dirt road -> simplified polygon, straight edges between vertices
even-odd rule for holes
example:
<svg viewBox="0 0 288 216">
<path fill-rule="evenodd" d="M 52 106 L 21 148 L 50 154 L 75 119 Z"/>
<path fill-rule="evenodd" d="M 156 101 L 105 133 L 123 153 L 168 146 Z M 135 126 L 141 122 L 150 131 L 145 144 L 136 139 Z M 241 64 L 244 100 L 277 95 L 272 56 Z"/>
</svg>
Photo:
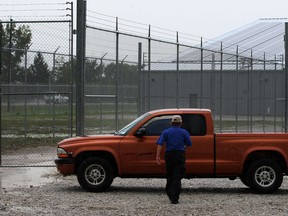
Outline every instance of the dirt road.
<svg viewBox="0 0 288 216">
<path fill-rule="evenodd" d="M 9 187 L 2 187 L 0 190 L 0 215 L 107 215 L 162 215 L 233 215 L 287 215 L 288 209 L 287 201 L 288 193 L 288 180 L 285 176 L 283 184 L 277 193 L 269 195 L 263 195 L 255 194 L 248 188 L 243 185 L 239 180 L 231 181 L 227 179 L 201 179 L 183 180 L 183 190 L 178 205 L 171 205 L 164 191 L 165 179 L 124 179 L 116 178 L 113 183 L 110 190 L 104 193 L 89 193 L 83 190 L 79 185 L 75 176 L 63 177 L 58 174 L 53 169 L 42 174 L 43 184 L 33 183 L 22 185 L 16 185 Z M 1 168 L 0 174 L 5 176 L 5 169 Z"/>
</svg>

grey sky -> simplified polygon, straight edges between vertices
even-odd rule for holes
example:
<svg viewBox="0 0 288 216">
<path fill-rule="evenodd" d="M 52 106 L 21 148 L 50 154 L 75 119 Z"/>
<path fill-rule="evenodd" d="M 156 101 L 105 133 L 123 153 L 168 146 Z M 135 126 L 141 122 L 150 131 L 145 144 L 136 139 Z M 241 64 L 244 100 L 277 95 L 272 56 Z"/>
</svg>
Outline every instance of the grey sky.
<svg viewBox="0 0 288 216">
<path fill-rule="evenodd" d="M 103 1 L 87 0 L 88 8 L 90 10 L 107 14 L 138 22 L 181 32 L 197 36 L 201 36 L 212 39 L 218 36 L 259 19 L 260 18 L 288 18 L 288 1 L 286 0 L 229 0 L 147 0 L 143 1 L 135 0 L 107 0 Z"/>
<path fill-rule="evenodd" d="M 288 5 L 288 0 L 236 0 L 161 0 L 105 0 L 101 1 L 93 0 L 87 0 L 87 4 L 88 10 L 113 16 L 132 21 L 150 25 L 197 36 L 211 39 L 259 19 L 260 18 L 288 18 L 288 13 L 287 11 Z M 7 6 L 3 7 L 3 4 L 18 4 L 41 3 L 65 3 L 67 0 L 51 0 L 47 1 L 41 0 L 0 0 L 0 7 L 6 10 L 1 12 L 2 16 L 19 14 L 19 12 L 9 11 Z M 75 7 L 76 6 L 77 0 L 74 0 Z"/>
</svg>

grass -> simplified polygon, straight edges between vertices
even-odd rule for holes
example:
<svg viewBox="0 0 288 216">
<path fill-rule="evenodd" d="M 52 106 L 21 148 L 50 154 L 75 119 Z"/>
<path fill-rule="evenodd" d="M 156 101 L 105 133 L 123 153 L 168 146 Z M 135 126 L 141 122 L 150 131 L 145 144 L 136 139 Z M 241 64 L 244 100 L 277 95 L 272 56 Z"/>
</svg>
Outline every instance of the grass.
<svg viewBox="0 0 288 216">
<path fill-rule="evenodd" d="M 25 111 L 25 107 L 20 105 L 12 107 L 9 113 L 7 107 L 2 107 L 1 119 L 2 133 L 1 147 L 2 151 L 25 148 L 26 147 L 51 146 L 55 146 L 57 142 L 66 137 L 71 137 L 71 127 L 72 129 L 72 134 L 75 134 L 75 109 L 74 107 L 73 120 L 73 125 L 71 125 L 70 108 L 70 104 L 56 104 L 54 105 L 42 103 L 43 104 L 37 104 L 27 105 Z M 121 128 L 137 117 L 137 105 L 125 103 L 118 105 L 118 121 L 115 120 L 116 115 L 115 114 L 116 108 L 114 103 L 85 103 L 85 119 L 84 123 L 85 127 L 85 134 L 96 134 L 109 133 Z M 216 132 L 235 132 L 236 130 L 246 132 L 250 132 L 252 127 L 253 131 L 263 130 L 270 131 L 276 128 L 278 133 L 283 131 L 283 122 L 282 118 L 277 118 L 276 124 L 274 127 L 275 119 L 267 117 L 264 122 L 261 118 L 262 117 L 254 118 L 251 123 L 247 117 L 241 118 L 236 122 L 235 117 L 225 118 L 224 115 L 221 124 L 219 118 L 216 117 L 214 121 Z M 116 123 L 118 123 L 118 127 L 116 127 Z"/>
<path fill-rule="evenodd" d="M 69 137 L 71 128 L 70 117 L 70 108 L 68 104 L 56 104 L 54 107 L 50 104 L 40 103 L 38 104 L 26 104 L 26 106 L 20 104 L 12 106 L 9 111 L 6 106 L 2 106 L 1 113 L 1 134 L 2 132 L 1 147 L 2 151 L 12 150 L 19 149 L 27 147 L 48 146 L 55 146 L 56 143 L 64 137 Z"/>
<path fill-rule="evenodd" d="M 215 133 L 216 132 L 230 132 L 234 133 L 238 131 L 239 132 L 243 132 L 247 133 L 254 132 L 283 132 L 284 124 L 283 125 L 283 120 L 279 118 L 275 120 L 274 118 L 268 118 L 264 121 L 265 120 L 261 120 L 254 118 L 256 119 L 248 120 L 238 120 L 236 123 L 236 120 L 231 119 L 227 120 L 223 119 L 220 125 L 220 120 L 214 120 Z"/>
<path fill-rule="evenodd" d="M 71 125 L 70 108 L 69 104 L 56 104 L 53 106 L 50 104 L 43 104 L 37 104 L 27 105 L 25 111 L 25 106 L 20 105 L 11 107 L 9 112 L 6 106 L 2 106 L 1 121 L 2 131 L 1 148 L 2 152 L 29 147 L 48 146 L 55 146 L 58 141 L 71 136 L 71 126 L 72 128 L 72 134 L 75 134 L 75 109 L 74 107 L 73 120 L 73 125 Z M 111 103 L 101 104 L 97 103 L 93 104 L 86 103 L 85 106 L 85 134 L 95 134 L 112 132 L 116 130 L 115 109 L 115 105 Z M 134 119 L 137 115 L 136 108 L 136 104 L 124 104 L 118 107 L 118 108 L 125 111 L 125 113 L 119 110 L 118 121 L 120 129 Z"/>
</svg>

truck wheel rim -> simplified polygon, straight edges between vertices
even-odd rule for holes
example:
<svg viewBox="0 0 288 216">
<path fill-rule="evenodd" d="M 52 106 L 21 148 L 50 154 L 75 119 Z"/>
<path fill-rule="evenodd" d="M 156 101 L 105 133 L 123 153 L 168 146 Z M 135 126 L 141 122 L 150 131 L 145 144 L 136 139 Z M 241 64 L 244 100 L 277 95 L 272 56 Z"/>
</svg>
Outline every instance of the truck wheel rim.
<svg viewBox="0 0 288 216">
<path fill-rule="evenodd" d="M 98 185 L 102 183 L 105 179 L 106 177 L 106 173 L 103 167 L 99 165 L 95 164 L 88 166 L 85 171 L 85 179 L 92 185 Z"/>
<path fill-rule="evenodd" d="M 262 187 L 268 187 L 274 184 L 274 183 L 276 179 L 276 174 L 274 170 L 271 167 L 267 166 L 262 166 L 257 169 L 255 173 L 255 179 L 256 183 Z"/>
</svg>

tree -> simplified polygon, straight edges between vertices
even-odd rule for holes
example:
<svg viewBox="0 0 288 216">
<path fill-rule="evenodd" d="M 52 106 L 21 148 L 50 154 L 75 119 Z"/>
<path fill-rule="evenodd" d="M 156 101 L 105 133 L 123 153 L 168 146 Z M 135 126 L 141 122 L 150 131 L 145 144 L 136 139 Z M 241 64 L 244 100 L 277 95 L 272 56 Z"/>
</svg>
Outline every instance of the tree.
<svg viewBox="0 0 288 216">
<path fill-rule="evenodd" d="M 45 61 L 43 56 L 39 51 L 34 58 L 34 63 L 30 66 L 28 74 L 28 82 L 35 83 L 48 84 L 49 82 L 50 74 L 49 70 L 48 65 Z"/>
<path fill-rule="evenodd" d="M 29 25 L 21 25 L 17 27 L 15 23 L 11 20 L 11 22 L 6 24 L 6 28 L 1 28 L 0 35 L 1 33 L 1 44 L 0 44 L 2 55 L 2 60 L 1 65 L 2 77 L 1 75 L 2 82 L 11 83 L 9 82 L 19 81 L 18 76 L 21 71 L 21 65 L 20 67 L 21 60 L 26 50 L 31 42 L 32 34 Z"/>
<path fill-rule="evenodd" d="M 121 85 L 138 85 L 138 79 L 139 75 L 138 68 L 136 65 L 120 64 L 120 71 L 119 69 L 120 77 L 120 81 L 119 81 Z"/>
<path fill-rule="evenodd" d="M 106 65 L 103 71 L 103 83 L 106 84 L 115 84 L 116 82 L 115 77 L 116 79 L 116 65 L 115 63 L 111 63 L 107 65 Z"/>
<path fill-rule="evenodd" d="M 123 85 L 135 85 L 138 81 L 138 71 L 137 66 L 133 65 L 125 64 L 119 64 L 118 73 L 118 84 Z M 112 64 L 108 64 L 104 69 L 104 78 L 103 82 L 106 84 L 115 84 L 116 82 L 116 64 L 114 63 L 110 63 Z"/>
<path fill-rule="evenodd" d="M 107 65 L 103 64 L 99 64 L 96 59 L 86 59 L 85 64 L 85 84 L 110 85 L 116 85 L 116 63 L 111 63 Z M 118 85 L 133 85 L 138 84 L 138 67 L 135 65 L 123 64 L 119 64 L 119 72 Z M 71 82 L 72 70 L 71 60 L 67 61 L 63 58 L 59 60 L 59 61 L 55 70 L 56 82 L 60 84 L 68 84 Z M 73 63 L 73 67 L 76 68 L 76 60 L 74 59 Z M 72 78 L 75 80 L 75 73 Z"/>
<path fill-rule="evenodd" d="M 73 66 L 70 60 L 66 62 L 64 57 L 61 57 L 58 61 L 55 70 L 56 79 L 56 83 L 63 84 L 67 84 L 71 83 L 71 76 L 73 76 L 73 80 L 75 80 L 75 75 L 72 74 L 72 69 L 75 68 L 76 68 L 76 59 L 73 59 Z"/>
<path fill-rule="evenodd" d="M 95 60 L 86 59 L 85 64 L 85 69 L 86 67 L 85 73 L 85 77 L 87 85 L 88 84 L 97 84 L 102 83 L 103 77 L 103 70 L 104 66 L 103 64 L 99 64 L 98 65 L 97 60 L 93 59 Z"/>
</svg>

